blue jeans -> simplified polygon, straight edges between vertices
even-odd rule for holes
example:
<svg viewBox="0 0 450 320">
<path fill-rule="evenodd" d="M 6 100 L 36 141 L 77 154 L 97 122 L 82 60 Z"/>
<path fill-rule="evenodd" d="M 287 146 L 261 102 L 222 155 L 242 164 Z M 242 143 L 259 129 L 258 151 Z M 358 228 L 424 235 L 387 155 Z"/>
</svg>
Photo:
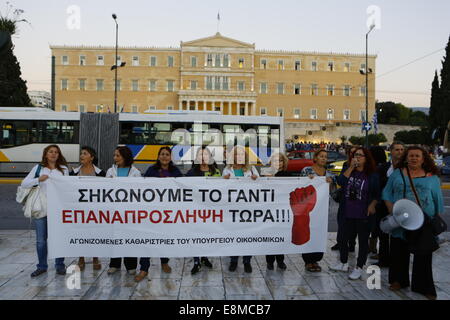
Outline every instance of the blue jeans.
<svg viewBox="0 0 450 320">
<path fill-rule="evenodd" d="M 37 269 L 42 270 L 48 270 L 47 257 L 47 238 L 48 234 L 47 223 L 47 217 L 39 219 L 33 219 L 35 224 L 36 230 L 36 247 L 37 251 L 38 259 Z M 65 268 L 64 262 L 64 258 L 55 258 L 55 269 Z"/>
</svg>

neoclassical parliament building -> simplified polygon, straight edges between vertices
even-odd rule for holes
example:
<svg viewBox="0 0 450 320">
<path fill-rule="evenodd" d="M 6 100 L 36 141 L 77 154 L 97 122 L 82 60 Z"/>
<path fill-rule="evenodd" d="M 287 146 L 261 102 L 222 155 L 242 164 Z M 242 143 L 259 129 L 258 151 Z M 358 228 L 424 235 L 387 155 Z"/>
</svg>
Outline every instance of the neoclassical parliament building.
<svg viewBox="0 0 450 320">
<path fill-rule="evenodd" d="M 286 130 L 299 140 L 317 139 L 332 131 L 334 127 L 357 126 L 365 119 L 365 71 L 369 72 L 369 120 L 371 120 L 375 109 L 375 70 L 376 56 L 369 54 L 369 64 L 366 68 L 365 54 L 351 54 L 287 51 L 257 50 L 255 45 L 228 38 L 218 33 L 213 36 L 193 41 L 181 42 L 179 48 L 137 47 L 118 47 L 118 65 L 125 63 L 124 67 L 118 67 L 118 112 L 146 113 L 161 110 L 196 110 L 220 111 L 223 115 L 262 116 L 281 116 L 285 118 Z M 115 71 L 111 68 L 115 63 L 115 47 L 92 46 L 69 46 L 51 45 L 54 62 L 55 111 L 94 112 L 114 111 L 114 87 Z M 288 133 L 285 138 L 291 138 Z"/>
</svg>

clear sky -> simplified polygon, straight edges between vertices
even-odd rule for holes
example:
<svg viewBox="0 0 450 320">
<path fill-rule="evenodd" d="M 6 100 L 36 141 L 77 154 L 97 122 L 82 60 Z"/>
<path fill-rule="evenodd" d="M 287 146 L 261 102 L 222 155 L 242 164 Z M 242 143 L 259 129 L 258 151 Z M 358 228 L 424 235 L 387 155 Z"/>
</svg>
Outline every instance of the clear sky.
<svg viewBox="0 0 450 320">
<path fill-rule="evenodd" d="M 50 90 L 51 52 L 48 45 L 115 45 L 115 26 L 111 13 L 118 14 L 120 45 L 143 46 L 179 46 L 181 41 L 188 41 L 213 35 L 217 32 L 217 14 L 220 10 L 220 32 L 225 36 L 256 44 L 256 49 L 268 49 L 308 51 L 364 53 L 368 19 L 367 8 L 372 5 L 379 6 L 380 28 L 370 33 L 369 52 L 378 54 L 377 69 L 376 96 L 379 101 L 389 100 L 402 103 L 409 107 L 429 107 L 431 84 L 436 69 L 440 70 L 444 50 L 387 75 L 383 74 L 445 47 L 450 36 L 450 1 L 446 0 L 323 0 L 319 1 L 293 0 L 191 0 L 187 1 L 117 0 L 43 0 L 39 1 L 21 0 L 8 0 L 17 8 L 25 10 L 23 17 L 32 23 L 20 25 L 19 35 L 14 38 L 15 52 L 20 62 L 24 79 L 28 81 L 29 90 Z M 71 16 L 67 11 L 72 4 L 80 8 L 80 28 L 69 28 L 67 23 Z M 7 1 L 0 0 L 0 11 L 4 13 Z"/>
</svg>

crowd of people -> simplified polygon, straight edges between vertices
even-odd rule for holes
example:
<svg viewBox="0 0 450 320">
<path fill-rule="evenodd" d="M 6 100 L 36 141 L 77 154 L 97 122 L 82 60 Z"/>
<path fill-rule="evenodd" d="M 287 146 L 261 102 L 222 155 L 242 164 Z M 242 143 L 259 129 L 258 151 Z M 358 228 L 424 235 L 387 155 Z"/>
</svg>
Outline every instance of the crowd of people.
<svg viewBox="0 0 450 320">
<path fill-rule="evenodd" d="M 347 144 L 343 144 L 345 143 L 340 144 L 327 142 L 327 143 L 323 141 L 319 143 L 307 142 L 306 140 L 305 142 L 301 141 L 300 142 L 288 141 L 285 145 L 286 152 L 295 151 L 297 150 L 302 151 L 312 151 L 316 150 L 323 149 L 327 151 L 332 151 L 343 152 L 350 146 Z"/>
<path fill-rule="evenodd" d="M 339 203 L 337 218 L 338 224 L 337 243 L 331 249 L 339 251 L 339 260 L 329 268 L 337 272 L 349 272 L 349 252 L 354 252 L 357 238 L 358 246 L 356 266 L 348 276 L 353 280 L 360 279 L 370 253 L 380 267 L 389 268 L 389 279 L 390 289 L 395 291 L 411 286 L 412 291 L 420 293 L 431 299 L 437 299 L 432 270 L 432 256 L 438 245 L 436 237 L 412 242 L 409 233 L 400 227 L 389 235 L 380 230 L 380 221 L 392 213 L 394 202 L 406 198 L 416 202 L 414 191 L 418 189 L 418 201 L 426 217 L 424 227 L 437 215 L 444 212 L 443 199 L 436 167 L 428 152 L 420 146 L 405 147 L 401 142 L 394 142 L 390 145 L 391 161 L 387 161 L 384 149 L 380 147 L 365 148 L 357 146 L 347 149 L 347 159 L 340 174 L 336 176 L 327 170 L 327 151 L 338 145 L 319 145 L 314 154 L 313 166 L 302 169 L 301 176 L 311 178 L 324 177 L 330 188 L 330 198 Z M 153 177 L 157 178 L 182 177 L 182 172 L 173 164 L 171 147 L 162 147 L 159 151 L 156 163 L 148 168 L 143 176 L 133 164 L 132 150 L 125 146 L 116 147 L 114 154 L 114 165 L 105 172 L 96 166 L 97 152 L 91 147 L 81 147 L 79 167 L 70 170 L 58 145 L 50 145 L 44 149 L 41 163 L 35 166 L 21 184 L 27 189 L 38 184 L 44 194 L 48 178 L 60 176 L 139 177 Z M 263 173 L 250 163 L 249 155 L 243 146 L 235 146 L 227 156 L 227 164 L 221 173 L 208 148 L 204 146 L 198 149 L 194 163 L 185 176 L 221 177 L 227 179 L 237 177 L 256 180 L 261 176 L 288 177 L 294 173 L 287 172 L 288 159 L 284 153 L 276 153 L 271 156 L 268 170 Z M 37 277 L 47 271 L 47 219 L 45 211 L 38 219 L 34 219 L 36 230 L 37 267 L 30 277 Z M 128 273 L 138 282 L 147 278 L 151 259 L 143 256 L 139 260 L 139 271 L 137 275 L 138 257 L 124 257 L 123 262 Z M 302 254 L 306 272 L 321 272 L 322 268 L 319 264 L 323 257 L 323 252 Z M 275 260 L 280 271 L 287 269 L 283 255 L 266 255 L 267 269 L 273 271 Z M 207 257 L 194 257 L 194 264 L 190 273 L 195 274 L 204 266 L 210 269 L 214 267 Z M 107 274 L 113 274 L 121 269 L 122 258 L 111 258 Z M 57 274 L 64 275 L 66 271 L 63 258 L 56 258 L 55 265 Z M 160 257 L 161 267 L 164 273 L 172 272 L 168 258 Z M 251 256 L 243 256 L 244 272 L 252 273 Z M 239 257 L 232 256 L 227 270 L 234 273 L 237 269 Z M 411 252 L 414 256 L 411 282 L 409 275 L 409 263 Z M 98 271 L 102 267 L 99 259 L 93 257 L 93 268 Z M 81 271 L 85 269 L 85 257 L 79 257 L 78 264 Z M 316 148 L 315 144 L 301 147 Z M 411 177 L 412 184 L 404 177 Z M 379 242 L 377 251 L 377 238 Z"/>
</svg>

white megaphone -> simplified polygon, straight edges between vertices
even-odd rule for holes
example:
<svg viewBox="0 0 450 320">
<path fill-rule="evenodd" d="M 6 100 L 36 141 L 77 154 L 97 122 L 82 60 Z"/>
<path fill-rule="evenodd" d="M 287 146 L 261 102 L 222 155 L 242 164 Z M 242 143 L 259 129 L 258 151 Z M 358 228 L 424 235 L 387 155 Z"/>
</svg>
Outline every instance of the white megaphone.
<svg viewBox="0 0 450 320">
<path fill-rule="evenodd" d="M 393 209 L 393 214 L 388 216 L 381 220 L 380 225 L 380 229 L 385 233 L 391 233 L 395 229 L 400 227 L 412 231 L 419 229 L 423 225 L 424 221 L 424 214 L 419 206 L 414 202 L 410 200 L 406 199 L 402 199 L 394 203 Z"/>
</svg>

